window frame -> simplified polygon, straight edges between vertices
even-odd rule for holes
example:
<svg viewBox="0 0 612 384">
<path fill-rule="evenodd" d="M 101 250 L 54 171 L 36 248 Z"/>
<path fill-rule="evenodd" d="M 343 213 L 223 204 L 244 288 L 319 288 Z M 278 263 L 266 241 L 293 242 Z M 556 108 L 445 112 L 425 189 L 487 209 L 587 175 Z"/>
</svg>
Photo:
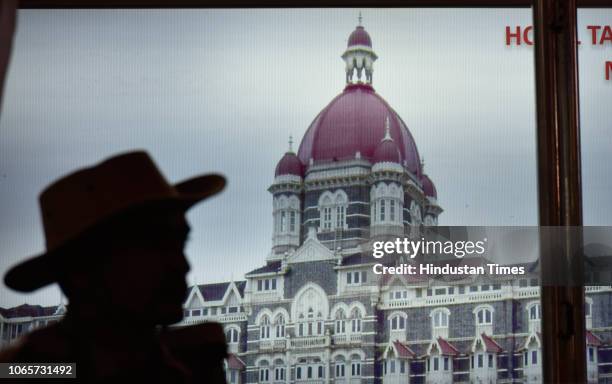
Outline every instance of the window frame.
<svg viewBox="0 0 612 384">
<path fill-rule="evenodd" d="M 608 8 L 612 6 L 608 0 L 572 0 L 565 2 L 558 0 L 403 0 L 361 1 L 359 6 L 398 7 L 533 7 L 533 14 L 535 37 L 535 67 L 537 118 L 538 195 L 540 226 L 582 226 L 579 112 L 577 78 L 577 45 L 576 41 L 577 7 L 589 7 Z M 586 359 L 573 359 L 573 356 L 586 356 L 585 336 L 584 295 L 582 284 L 582 260 L 576 257 L 553 258 L 543 255 L 541 271 L 545 277 L 554 277 L 559 267 L 571 271 L 576 278 L 577 286 L 545 286 L 541 288 L 542 321 L 550 325 L 543 331 L 543 350 L 554 350 L 563 361 L 543 358 L 543 379 L 547 382 L 566 380 L 580 382 L 586 381 Z M 144 8 L 241 7 L 248 8 L 262 5 L 261 1 L 245 0 L 28 0 L 22 0 L 19 4 L 19 9 L 88 8 Z M 305 6 L 314 7 L 347 6 L 346 2 L 320 0 L 308 3 L 296 1 L 288 3 L 293 7 Z M 264 3 L 269 7 L 288 7 L 287 1 L 274 0 Z M 572 330 L 561 330 L 560 326 L 568 323 L 574 325 Z M 556 338 L 561 331 L 568 333 L 567 338 Z M 556 318 L 569 317 L 568 321 L 554 322 Z M 560 264 L 559 259 L 568 261 Z"/>
</svg>

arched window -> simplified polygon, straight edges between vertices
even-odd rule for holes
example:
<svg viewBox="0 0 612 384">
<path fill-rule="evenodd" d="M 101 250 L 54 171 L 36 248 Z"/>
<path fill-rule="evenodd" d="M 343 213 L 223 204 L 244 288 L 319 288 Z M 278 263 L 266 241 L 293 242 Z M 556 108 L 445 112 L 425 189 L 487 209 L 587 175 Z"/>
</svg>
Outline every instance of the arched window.
<svg viewBox="0 0 612 384">
<path fill-rule="evenodd" d="M 448 328 L 449 320 L 449 311 L 446 309 L 438 309 L 433 311 L 431 315 L 432 319 L 432 327 L 435 328 Z"/>
<path fill-rule="evenodd" d="M 474 312 L 476 317 L 476 324 L 479 325 L 492 325 L 493 321 L 493 308 L 490 306 L 480 306 L 476 308 Z"/>
<path fill-rule="evenodd" d="M 346 331 L 346 321 L 344 313 L 345 312 L 341 309 L 336 312 L 335 321 L 335 334 L 344 334 Z"/>
<path fill-rule="evenodd" d="M 529 320 L 532 321 L 540 320 L 541 318 L 541 313 L 540 304 L 538 303 L 534 303 L 530 305 L 527 308 L 529 315 Z"/>
<path fill-rule="evenodd" d="M 274 229 L 274 234 L 297 235 L 299 227 L 298 224 L 299 219 L 300 203 L 298 198 L 294 195 L 288 196 L 282 195 L 275 198 L 273 203 Z"/>
<path fill-rule="evenodd" d="M 276 382 L 285 381 L 286 375 L 286 369 L 284 361 L 280 359 L 276 359 L 274 362 L 274 381 Z"/>
<path fill-rule="evenodd" d="M 285 379 L 285 367 L 275 367 L 275 378 L 274 376 L 275 381 L 284 381 Z"/>
<path fill-rule="evenodd" d="M 320 228 L 323 230 L 328 230 L 344 228 L 346 227 L 346 213 L 348 206 L 348 197 L 345 192 L 341 190 L 337 190 L 333 194 L 329 191 L 324 192 L 319 199 L 320 223 Z"/>
<path fill-rule="evenodd" d="M 296 365 L 295 371 L 295 375 L 297 380 L 310 379 L 321 379 L 325 377 L 325 371 L 324 366 L 319 358 L 312 359 L 300 359 Z"/>
<path fill-rule="evenodd" d="M 319 312 L 315 314 L 313 308 L 309 308 L 305 318 L 303 314 L 298 315 L 299 322 L 298 325 L 298 336 L 303 336 L 324 335 L 324 323 L 322 314 Z"/>
<path fill-rule="evenodd" d="M 334 367 L 335 371 L 335 377 L 338 378 L 344 378 L 346 375 L 346 363 L 344 359 L 345 358 L 340 356 L 336 358 L 336 359 Z"/>
<path fill-rule="evenodd" d="M 372 224 L 402 224 L 403 193 L 403 188 L 393 183 L 388 184 L 380 183 L 377 185 L 372 187 L 370 195 L 371 197 L 371 218 Z"/>
<path fill-rule="evenodd" d="M 351 376 L 354 377 L 360 377 L 361 375 L 361 357 L 357 355 L 353 355 L 351 358 Z"/>
<path fill-rule="evenodd" d="M 540 332 L 541 326 L 541 321 L 540 323 L 541 316 L 540 311 L 541 313 L 540 302 L 534 301 L 526 305 L 525 310 L 527 311 L 527 315 L 529 327 L 529 332 Z"/>
<path fill-rule="evenodd" d="M 360 311 L 356 308 L 354 308 L 351 313 L 351 332 L 354 333 L 360 333 L 361 331 L 361 315 Z"/>
<path fill-rule="evenodd" d="M 270 381 L 270 368 L 268 362 L 264 360 L 264 361 L 260 362 L 259 367 L 259 382 L 262 383 L 266 383 Z"/>
<path fill-rule="evenodd" d="M 438 308 L 433 310 L 430 314 L 431 320 L 432 336 L 435 340 L 438 337 L 449 338 L 449 323 L 450 311 L 446 308 Z"/>
<path fill-rule="evenodd" d="M 268 316 L 264 315 L 261 320 L 260 325 L 260 339 L 266 339 L 270 338 L 270 320 Z"/>
<path fill-rule="evenodd" d="M 321 288 L 313 284 L 309 283 L 297 293 L 291 308 L 292 317 L 296 319 L 297 332 L 298 336 L 302 336 L 323 335 L 325 331 L 324 326 L 324 321 L 327 317 L 329 312 L 327 297 Z"/>
<path fill-rule="evenodd" d="M 390 326 L 391 330 L 404 330 L 406 326 L 406 322 L 405 317 L 399 314 L 396 314 L 391 316 L 390 321 Z"/>
<path fill-rule="evenodd" d="M 226 330 L 226 340 L 228 344 L 234 344 L 239 342 L 239 333 L 238 329 L 234 328 L 230 328 Z"/>
<path fill-rule="evenodd" d="M 280 314 L 276 316 L 275 321 L 275 337 L 278 338 L 283 338 L 285 335 L 285 320 L 283 315 L 281 314 Z"/>
</svg>

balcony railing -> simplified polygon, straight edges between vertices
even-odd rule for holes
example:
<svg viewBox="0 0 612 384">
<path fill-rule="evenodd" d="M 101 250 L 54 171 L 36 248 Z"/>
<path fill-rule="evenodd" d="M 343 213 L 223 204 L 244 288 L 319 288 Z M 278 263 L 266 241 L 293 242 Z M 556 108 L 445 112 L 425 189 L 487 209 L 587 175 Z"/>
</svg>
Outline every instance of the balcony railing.
<svg viewBox="0 0 612 384">
<path fill-rule="evenodd" d="M 389 300 L 385 303 L 385 307 L 388 308 L 408 307 L 410 304 L 411 300 L 409 299 L 391 299 L 393 300 Z"/>
<path fill-rule="evenodd" d="M 381 309 L 407 308 L 469 303 L 484 302 L 512 299 L 538 298 L 540 294 L 540 287 L 533 287 L 511 288 L 505 287 L 501 290 L 473 292 L 467 292 L 463 294 L 456 294 L 435 296 L 429 296 L 416 298 L 394 299 L 385 299 L 381 305 Z M 607 291 L 611 291 L 612 287 L 608 286 L 589 286 L 584 289 L 588 293 Z"/>
<path fill-rule="evenodd" d="M 334 380 L 334 384 L 361 384 L 361 378 L 355 377 L 347 378 L 349 377 L 343 378 L 345 377 L 337 379 Z M 408 381 L 407 382 L 406 380 L 401 383 L 407 383 Z"/>
<path fill-rule="evenodd" d="M 227 313 L 220 315 L 207 315 L 193 316 L 185 317 L 181 322 L 177 324 L 178 326 L 193 325 L 205 322 L 213 321 L 222 323 L 241 322 L 247 320 L 247 315 L 244 313 Z"/>
<path fill-rule="evenodd" d="M 259 349 L 261 350 L 272 351 L 278 351 L 285 350 L 286 348 L 286 339 L 282 338 L 283 339 L 275 339 L 261 340 L 259 344 Z"/>
<path fill-rule="evenodd" d="M 538 297 L 540 292 L 540 288 L 538 287 L 530 287 L 528 288 L 521 288 L 517 289 L 516 293 L 516 297 L 521 298 L 531 298 Z"/>
<path fill-rule="evenodd" d="M 330 344 L 330 336 L 313 336 L 311 337 L 299 337 L 290 339 L 290 348 L 313 348 L 329 346 Z"/>
<path fill-rule="evenodd" d="M 338 378 L 334 379 L 334 384 L 361 384 L 362 380 L 361 378 Z M 405 378 L 404 380 L 401 384 L 407 383 L 408 382 Z"/>
<path fill-rule="evenodd" d="M 280 299 L 281 297 L 280 292 L 276 291 L 271 291 L 273 292 L 252 292 L 250 298 L 251 302 L 265 302 L 276 301 Z"/>
<path fill-rule="evenodd" d="M 217 321 L 222 322 L 235 322 L 246 321 L 248 316 L 244 313 L 228 313 L 224 315 L 217 316 Z"/>
<path fill-rule="evenodd" d="M 334 344 L 339 345 L 341 345 L 360 344 L 362 340 L 362 336 L 361 333 L 350 333 L 346 334 L 339 334 L 333 335 L 333 340 Z"/>
<path fill-rule="evenodd" d="M 325 383 L 325 379 L 320 378 L 318 379 L 299 379 L 294 382 L 297 384 L 323 384 Z"/>
</svg>

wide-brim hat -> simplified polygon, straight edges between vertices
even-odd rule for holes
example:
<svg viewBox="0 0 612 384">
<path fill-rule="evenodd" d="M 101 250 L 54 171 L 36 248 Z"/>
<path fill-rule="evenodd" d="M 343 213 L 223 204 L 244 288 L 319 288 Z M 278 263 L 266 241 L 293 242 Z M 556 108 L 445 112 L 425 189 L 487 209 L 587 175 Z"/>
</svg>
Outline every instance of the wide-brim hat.
<svg viewBox="0 0 612 384">
<path fill-rule="evenodd" d="M 142 150 L 114 156 L 96 165 L 79 170 L 60 179 L 49 186 L 42 192 L 39 198 L 46 243 L 46 252 L 35 256 L 13 267 L 5 276 L 5 285 L 19 291 L 29 292 L 57 281 L 62 266 L 62 257 L 67 247 L 109 220 L 138 207 L 154 208 L 170 203 L 185 211 L 195 204 L 221 191 L 225 185 L 225 178 L 217 174 L 210 174 L 194 177 L 173 185 L 168 183 L 148 154 Z"/>
</svg>

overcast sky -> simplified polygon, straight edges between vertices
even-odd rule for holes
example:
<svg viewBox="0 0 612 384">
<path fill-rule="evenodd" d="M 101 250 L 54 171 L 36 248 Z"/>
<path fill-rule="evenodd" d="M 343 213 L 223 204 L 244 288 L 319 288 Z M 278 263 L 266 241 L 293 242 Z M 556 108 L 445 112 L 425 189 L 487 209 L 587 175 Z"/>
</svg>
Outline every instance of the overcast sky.
<svg viewBox="0 0 612 384">
<path fill-rule="evenodd" d="M 340 57 L 357 22 L 358 9 L 326 10 L 20 11 L 15 46 L 0 119 L 0 276 L 15 262 L 45 250 L 37 198 L 40 191 L 59 176 L 122 151 L 138 148 L 148 149 L 171 182 L 211 171 L 224 173 L 230 181 L 225 193 L 192 209 L 188 216 L 193 229 L 187 251 L 192 267 L 190 284 L 242 278 L 244 273 L 263 264 L 272 243 L 271 196 L 266 190 L 272 181 L 275 165 L 287 148 L 289 134 L 299 141 L 314 117 L 344 86 L 344 65 Z M 443 212 L 439 225 L 537 225 L 533 48 L 504 46 L 505 25 L 531 25 L 530 10 L 439 9 L 365 10 L 362 18 L 379 58 L 375 65 L 374 86 L 406 122 L 426 163 L 426 171 L 435 182 Z M 610 225 L 612 216 L 610 164 L 612 82 L 604 82 L 603 61 L 612 59 L 612 49 L 582 44 L 580 50 L 585 222 L 589 224 Z M 0 307 L 14 306 L 26 302 L 49 305 L 59 303 L 59 289 L 51 287 L 27 296 L 0 287 Z M 580 11 L 579 24 L 612 24 L 612 11 Z M 586 28 L 579 31 L 588 40 Z"/>
</svg>

